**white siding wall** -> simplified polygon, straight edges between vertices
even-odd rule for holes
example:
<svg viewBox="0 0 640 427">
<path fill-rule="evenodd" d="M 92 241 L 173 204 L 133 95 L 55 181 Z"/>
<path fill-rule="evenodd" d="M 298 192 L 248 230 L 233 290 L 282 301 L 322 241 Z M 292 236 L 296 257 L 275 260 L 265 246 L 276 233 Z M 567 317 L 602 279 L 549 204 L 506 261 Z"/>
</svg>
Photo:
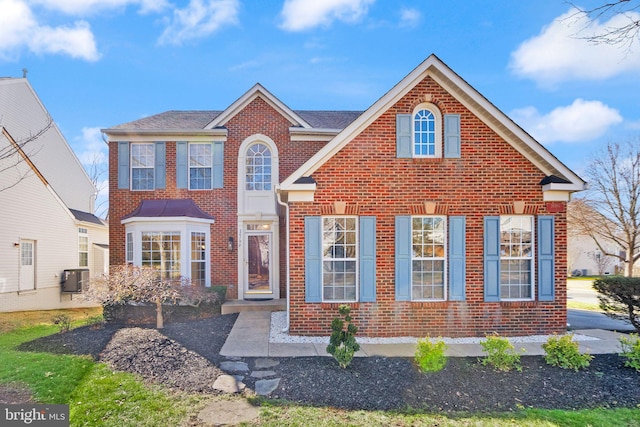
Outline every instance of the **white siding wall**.
<svg viewBox="0 0 640 427">
<path fill-rule="evenodd" d="M 95 190 L 89 178 L 75 155 L 55 124 L 45 134 L 25 146 L 25 151 L 50 184 L 67 207 L 87 212 L 93 213 L 93 204 L 92 200 Z M 46 126 L 48 113 L 26 79 L 0 79 L 0 126 L 4 126 L 14 139 L 18 141 L 26 138 L 42 129 Z"/>
<path fill-rule="evenodd" d="M 17 185 L 0 192 L 0 311 L 16 311 L 28 309 L 52 309 L 88 305 L 77 296 L 62 295 L 60 291 L 60 273 L 65 269 L 78 267 L 78 227 L 75 220 L 68 211 L 38 177 L 32 174 Z M 31 239 L 36 241 L 35 258 L 36 291 L 17 293 L 19 280 L 19 248 L 14 245 L 21 239 Z M 0 174 L 0 188 L 4 187 L 14 178 L 9 174 Z M 7 142 L 0 136 L 0 145 Z M 21 168 L 27 167 L 23 162 Z"/>
</svg>

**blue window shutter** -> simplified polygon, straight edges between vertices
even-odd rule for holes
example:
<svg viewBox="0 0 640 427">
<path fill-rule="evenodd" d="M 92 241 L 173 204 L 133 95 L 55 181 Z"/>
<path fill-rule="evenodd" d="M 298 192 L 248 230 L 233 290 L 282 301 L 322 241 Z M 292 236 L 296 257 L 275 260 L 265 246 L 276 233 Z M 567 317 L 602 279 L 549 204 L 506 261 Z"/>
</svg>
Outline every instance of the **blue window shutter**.
<svg viewBox="0 0 640 427">
<path fill-rule="evenodd" d="M 364 216 L 360 218 L 359 248 L 360 252 L 360 302 L 376 302 L 376 217 L 372 216 Z"/>
<path fill-rule="evenodd" d="M 223 188 L 223 164 L 224 144 L 221 142 L 214 142 L 212 147 L 213 155 L 213 169 L 212 173 L 213 177 L 213 188 Z"/>
<path fill-rule="evenodd" d="M 155 163 L 154 167 L 155 181 L 155 189 L 166 189 L 166 146 L 165 142 L 155 142 Z"/>
<path fill-rule="evenodd" d="M 177 188 L 188 188 L 188 146 L 187 142 L 176 142 L 176 184 Z"/>
<path fill-rule="evenodd" d="M 461 158 L 461 146 L 460 123 L 460 114 L 448 114 L 444 116 L 444 158 Z"/>
<path fill-rule="evenodd" d="M 129 160 L 129 142 L 118 142 L 118 189 L 130 189 L 129 182 L 130 167 Z"/>
<path fill-rule="evenodd" d="M 554 216 L 538 216 L 538 297 L 540 301 L 554 301 L 555 293 L 555 289 L 554 285 L 555 281 L 554 242 L 555 233 L 554 230 Z"/>
<path fill-rule="evenodd" d="M 322 302 L 322 258 L 321 227 L 321 217 L 317 216 L 307 216 L 305 219 L 305 302 Z"/>
<path fill-rule="evenodd" d="M 484 300 L 488 302 L 500 301 L 500 217 L 489 216 L 484 218 Z"/>
<path fill-rule="evenodd" d="M 412 122 L 411 115 L 405 114 L 398 114 L 396 117 L 396 122 L 397 158 L 412 158 Z"/>
<path fill-rule="evenodd" d="M 411 216 L 397 216 L 395 219 L 395 297 L 396 301 L 407 301 L 411 300 L 411 256 L 412 252 L 411 237 Z"/>
<path fill-rule="evenodd" d="M 464 301 L 466 298 L 465 290 L 466 280 L 466 218 L 463 216 L 451 216 L 449 219 L 450 228 L 449 237 L 449 299 L 455 301 Z"/>
</svg>

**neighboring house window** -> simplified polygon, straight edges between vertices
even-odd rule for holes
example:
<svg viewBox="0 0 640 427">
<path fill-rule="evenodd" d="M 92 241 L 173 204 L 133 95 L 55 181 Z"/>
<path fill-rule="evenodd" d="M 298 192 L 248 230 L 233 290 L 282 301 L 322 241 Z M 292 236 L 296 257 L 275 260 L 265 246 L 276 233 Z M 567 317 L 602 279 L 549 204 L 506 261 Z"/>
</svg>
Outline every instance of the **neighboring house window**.
<svg viewBox="0 0 640 427">
<path fill-rule="evenodd" d="M 133 262 L 134 253 L 133 244 L 133 233 L 126 233 L 126 263 L 128 264 L 132 264 Z"/>
<path fill-rule="evenodd" d="M 212 143 L 189 143 L 189 188 L 192 190 L 212 189 L 212 172 L 213 168 Z"/>
<path fill-rule="evenodd" d="M 533 268 L 534 264 L 533 253 L 534 244 L 533 239 L 533 217 L 524 215 L 500 216 L 500 299 L 505 300 L 533 299 Z"/>
<path fill-rule="evenodd" d="M 191 232 L 191 280 L 193 284 L 204 286 L 206 283 L 206 234 L 202 232 Z"/>
<path fill-rule="evenodd" d="M 154 190 L 154 181 L 155 145 L 152 143 L 135 143 L 131 145 L 131 190 Z"/>
<path fill-rule="evenodd" d="M 271 152 L 265 144 L 258 143 L 249 147 L 247 151 L 246 160 L 245 176 L 246 184 L 246 190 L 257 190 L 255 191 L 271 190 L 272 186 L 272 161 Z"/>
<path fill-rule="evenodd" d="M 89 246 L 88 229 L 80 227 L 78 230 L 79 234 L 78 239 L 79 267 L 88 267 L 89 263 L 88 264 L 89 252 Z"/>
<path fill-rule="evenodd" d="M 322 279 L 323 301 L 357 301 L 357 284 L 358 256 L 357 251 L 358 241 L 356 217 L 322 217 Z"/>
<path fill-rule="evenodd" d="M 446 300 L 445 284 L 446 280 L 445 272 L 446 255 L 446 218 L 439 216 L 421 216 L 412 218 L 412 251 L 411 300 Z"/>
<path fill-rule="evenodd" d="M 142 232 L 142 242 L 141 262 L 142 266 L 150 266 L 156 269 L 160 272 L 162 278 L 169 279 L 175 279 L 181 276 L 181 232 Z"/>
</svg>

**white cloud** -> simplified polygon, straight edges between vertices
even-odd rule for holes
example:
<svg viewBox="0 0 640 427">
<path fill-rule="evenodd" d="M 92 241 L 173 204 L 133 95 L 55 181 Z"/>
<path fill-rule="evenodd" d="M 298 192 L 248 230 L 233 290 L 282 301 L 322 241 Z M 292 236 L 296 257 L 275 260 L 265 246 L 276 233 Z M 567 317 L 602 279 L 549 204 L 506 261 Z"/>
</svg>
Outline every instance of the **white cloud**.
<svg viewBox="0 0 640 427">
<path fill-rule="evenodd" d="M 537 140 L 542 143 L 561 142 L 583 142 L 595 139 L 603 135 L 611 126 L 621 123 L 624 119 L 616 109 L 611 108 L 599 101 L 588 101 L 581 99 L 576 99 L 571 105 L 556 108 L 547 114 L 541 114 L 535 107 L 527 107 L 511 112 L 510 117 Z"/>
<path fill-rule="evenodd" d="M 40 5 L 48 9 L 62 12 L 69 15 L 84 15 L 95 14 L 101 11 L 123 8 L 129 5 L 139 6 L 139 12 L 143 14 L 155 12 L 159 12 L 169 7 L 168 1 L 164 0 L 31 0 L 32 4 Z"/>
<path fill-rule="evenodd" d="M 159 39 L 159 44 L 168 44 L 179 45 L 188 40 L 205 37 L 213 33 L 225 25 L 237 24 L 238 20 L 237 17 L 239 9 L 239 4 L 238 0 L 191 0 L 186 8 L 174 10 L 173 20 L 169 24 Z"/>
<path fill-rule="evenodd" d="M 35 18 L 31 10 L 25 2 L 20 0 L 0 0 L 0 54 L 0 58 L 10 58 L 16 56 L 20 50 L 26 48 L 35 53 L 42 54 L 64 54 L 89 61 L 96 61 L 99 56 L 93 35 L 88 24 L 83 21 L 76 22 L 73 27 L 62 26 L 52 27 L 40 25 Z"/>
<path fill-rule="evenodd" d="M 74 139 L 78 158 L 85 167 L 106 164 L 108 161 L 108 152 L 106 144 L 102 138 L 101 127 L 82 127 L 82 136 Z"/>
<path fill-rule="evenodd" d="M 640 71 L 640 51 L 632 52 L 623 47 L 604 43 L 594 44 L 585 39 L 591 34 L 599 34 L 612 27 L 620 25 L 622 19 L 629 19 L 619 15 L 613 16 L 609 21 L 601 23 L 597 21 L 590 22 L 585 14 L 572 9 L 543 28 L 540 34 L 525 41 L 511 54 L 510 68 L 518 75 L 530 78 L 544 86 L 552 86 L 562 81 L 575 80 L 603 80 L 630 71 Z M 640 14 L 630 12 L 636 19 L 640 19 Z"/>
<path fill-rule="evenodd" d="M 412 28 L 418 25 L 422 17 L 422 16 L 419 10 L 411 8 L 402 8 L 400 11 L 400 27 L 410 27 Z"/>
<path fill-rule="evenodd" d="M 288 31 L 301 31 L 321 26 L 328 26 L 335 20 L 339 20 L 345 22 L 357 22 L 361 17 L 367 13 L 369 5 L 376 0 L 316 0 L 312 1 L 304 0 L 286 0 L 281 13 L 283 20 L 281 28 Z"/>
</svg>

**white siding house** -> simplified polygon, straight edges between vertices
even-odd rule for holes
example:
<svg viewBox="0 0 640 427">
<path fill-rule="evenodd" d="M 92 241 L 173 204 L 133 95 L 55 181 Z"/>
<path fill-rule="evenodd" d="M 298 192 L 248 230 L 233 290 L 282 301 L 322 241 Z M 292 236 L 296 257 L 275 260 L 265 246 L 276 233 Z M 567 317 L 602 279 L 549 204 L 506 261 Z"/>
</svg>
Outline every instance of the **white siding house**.
<svg viewBox="0 0 640 427">
<path fill-rule="evenodd" d="M 60 284 L 66 269 L 88 269 L 91 276 L 109 271 L 105 261 L 108 256 L 108 226 L 93 214 L 96 190 L 89 177 L 26 79 L 0 78 L 0 311 L 40 310 L 78 307 L 90 305 L 76 294 L 63 292 Z"/>
</svg>

